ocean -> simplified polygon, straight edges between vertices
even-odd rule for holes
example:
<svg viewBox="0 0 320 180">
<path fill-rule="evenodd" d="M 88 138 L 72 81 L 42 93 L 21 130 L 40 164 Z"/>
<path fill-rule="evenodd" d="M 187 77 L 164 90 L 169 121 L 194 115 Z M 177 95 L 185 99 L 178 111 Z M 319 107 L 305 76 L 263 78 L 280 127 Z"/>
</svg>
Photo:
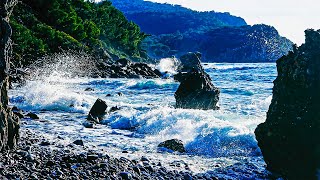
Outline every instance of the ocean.
<svg viewBox="0 0 320 180">
<path fill-rule="evenodd" d="M 22 128 L 27 128 L 49 139 L 60 138 L 65 145 L 82 138 L 87 149 L 106 152 L 114 156 L 134 159 L 143 156 L 160 162 L 169 168 L 183 170 L 185 163 L 194 173 L 215 173 L 218 177 L 233 179 L 265 179 L 268 173 L 265 169 L 265 164 L 255 138 L 254 131 L 257 125 L 265 121 L 268 108 L 272 98 L 272 86 L 277 74 L 275 63 L 258 63 L 242 64 L 220 63 L 205 63 L 204 67 L 206 72 L 212 77 L 213 84 L 221 90 L 219 105 L 221 110 L 200 110 L 174 109 L 175 101 L 174 94 L 179 85 L 169 74 L 167 79 L 116 79 L 70 78 L 58 69 L 47 69 L 46 76 L 28 81 L 23 87 L 16 87 L 9 92 L 10 98 L 10 104 L 26 111 L 34 112 L 39 115 L 40 120 L 22 119 Z M 118 111 L 106 115 L 101 124 L 96 125 L 93 129 L 86 128 L 82 125 L 90 109 L 97 98 L 105 100 L 110 108 L 114 106 L 121 107 Z M 182 154 L 171 152 L 165 149 L 160 149 L 156 146 L 161 142 L 175 138 L 183 141 L 187 152 Z M 175 67 L 164 59 L 157 67 L 162 71 L 175 72 Z M 95 91 L 85 91 L 86 88 L 91 88 Z"/>
</svg>

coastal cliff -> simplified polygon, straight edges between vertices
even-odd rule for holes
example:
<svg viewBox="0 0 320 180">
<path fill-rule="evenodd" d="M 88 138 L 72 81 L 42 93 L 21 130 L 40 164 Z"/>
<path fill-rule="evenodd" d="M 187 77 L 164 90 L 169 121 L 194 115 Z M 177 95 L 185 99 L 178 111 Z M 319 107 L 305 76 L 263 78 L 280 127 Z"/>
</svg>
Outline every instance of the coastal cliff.
<svg viewBox="0 0 320 180">
<path fill-rule="evenodd" d="M 124 1 L 112 0 L 114 6 L 123 12 L 127 19 L 132 21 L 139 25 L 142 31 L 152 35 L 143 41 L 144 47 L 147 51 L 149 56 L 156 59 L 174 56 L 179 57 L 189 52 L 195 52 L 197 51 L 201 53 L 203 62 L 217 62 L 240 63 L 274 62 L 282 56 L 286 54 L 291 50 L 293 43 L 286 38 L 281 36 L 275 28 L 271 26 L 262 24 L 252 25 L 248 25 L 243 18 L 232 15 L 229 13 L 224 13 L 212 11 L 200 12 L 177 5 L 165 4 L 151 2 L 140 0 Z"/>
<path fill-rule="evenodd" d="M 320 30 L 305 30 L 306 38 L 305 43 L 298 48 L 295 47 L 293 51 L 279 59 L 277 63 L 278 76 L 274 82 L 273 97 L 267 116 L 266 122 L 259 125 L 255 131 L 258 144 L 261 149 L 264 159 L 267 164 L 268 169 L 281 175 L 289 179 L 317 179 L 317 171 L 320 166 L 320 155 L 319 157 L 320 147 L 319 139 L 320 131 L 320 110 L 320 93 Z"/>
<path fill-rule="evenodd" d="M 2 151 L 8 148 L 14 148 L 16 145 L 19 138 L 19 118 L 15 115 L 13 113 L 8 105 L 9 101 L 8 93 L 9 83 L 9 78 L 8 73 L 10 68 L 10 64 L 12 49 L 12 43 L 10 38 L 12 33 L 12 30 L 9 24 L 9 17 L 13 9 L 17 2 L 16 0 L 0 0 L 0 30 L 1 28 L 0 35 L 0 90 L 1 88 L 0 95 L 1 97 L 0 100 L 0 150 Z"/>
</svg>

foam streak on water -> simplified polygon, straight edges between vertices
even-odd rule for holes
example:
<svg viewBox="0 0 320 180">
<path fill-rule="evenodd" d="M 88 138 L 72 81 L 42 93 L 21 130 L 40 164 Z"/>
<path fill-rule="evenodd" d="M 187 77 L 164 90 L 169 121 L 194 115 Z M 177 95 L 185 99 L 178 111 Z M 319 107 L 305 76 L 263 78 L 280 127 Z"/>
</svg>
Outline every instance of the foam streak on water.
<svg viewBox="0 0 320 180">
<path fill-rule="evenodd" d="M 217 111 L 187 110 L 174 108 L 175 101 L 174 94 L 179 84 L 171 79 L 139 79 L 135 80 L 129 79 L 88 79 L 84 78 L 68 79 L 54 75 L 40 80 L 29 81 L 24 87 L 10 90 L 11 104 L 23 109 L 33 111 L 39 114 L 42 119 L 49 120 L 45 122 L 27 120 L 26 126 L 38 132 L 54 136 L 58 135 L 65 138 L 66 144 L 81 137 L 88 146 L 105 149 L 110 152 L 124 156 L 121 152 L 125 150 L 130 152 L 126 156 L 133 158 L 145 155 L 168 162 L 174 159 L 182 159 L 190 164 L 192 170 L 200 172 L 212 170 L 215 164 L 225 167 L 238 162 L 243 162 L 253 158 L 257 158 L 257 167 L 262 168 L 264 164 L 253 133 L 256 126 L 265 120 L 266 112 L 271 100 L 273 81 L 276 76 L 276 69 L 275 64 L 205 64 L 205 68 L 212 78 L 215 86 L 221 88 L 220 104 L 221 110 Z M 120 106 L 121 110 L 107 115 L 103 121 L 104 125 L 97 125 L 95 129 L 86 129 L 81 125 L 96 98 L 103 98 L 109 106 Z M 168 154 L 163 152 L 159 152 L 157 147 L 158 143 L 173 138 L 181 139 L 186 145 L 187 154 L 183 155 Z M 95 91 L 83 91 L 88 87 L 93 88 Z M 124 96 L 118 96 L 117 92 L 122 92 Z M 168 65 L 172 71 L 172 63 Z M 106 97 L 106 94 L 111 94 L 111 97 Z"/>
</svg>

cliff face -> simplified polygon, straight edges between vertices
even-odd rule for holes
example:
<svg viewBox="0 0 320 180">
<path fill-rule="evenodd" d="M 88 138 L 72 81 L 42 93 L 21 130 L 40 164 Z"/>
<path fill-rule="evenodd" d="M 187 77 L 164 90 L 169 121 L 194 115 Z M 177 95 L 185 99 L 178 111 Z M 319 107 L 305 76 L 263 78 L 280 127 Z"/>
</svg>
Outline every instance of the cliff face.
<svg viewBox="0 0 320 180">
<path fill-rule="evenodd" d="M 289 179 L 317 179 L 318 170 L 320 167 L 320 143 L 319 139 L 320 135 L 320 59 L 320 30 L 316 31 L 312 30 L 306 30 L 306 43 L 278 60 L 277 63 L 278 76 L 274 82 L 273 94 L 273 98 L 267 114 L 267 118 L 266 122 L 259 125 L 255 132 L 259 147 L 260 147 L 269 170 L 280 174 Z"/>
<path fill-rule="evenodd" d="M 18 140 L 19 136 L 19 119 L 11 110 L 8 106 L 9 101 L 8 94 L 9 77 L 8 76 L 10 57 L 12 52 L 11 43 L 11 38 L 12 30 L 9 24 L 9 17 L 11 13 L 13 8 L 17 2 L 16 0 L 0 0 L 0 17 L 1 15 L 0 24 L 0 30 L 1 28 L 0 35 L 0 151 L 4 150 L 8 148 L 14 148 Z"/>
<path fill-rule="evenodd" d="M 245 20 L 240 17 L 233 16 L 228 13 L 221 13 L 212 11 L 208 12 L 200 12 L 196 11 L 176 5 L 164 4 L 149 2 L 141 0 L 126 0 L 124 1 L 112 0 L 114 6 L 123 12 L 128 19 L 136 23 L 140 26 L 142 31 L 152 35 L 144 41 L 145 47 L 149 55 L 156 59 L 174 56 L 178 57 L 188 52 L 201 52 L 203 62 L 230 62 L 234 63 L 245 62 L 274 62 L 282 56 L 288 53 L 292 48 L 292 42 L 286 38 L 280 36 L 275 27 L 264 25 L 258 25 L 250 26 L 246 24 Z"/>
<path fill-rule="evenodd" d="M 274 62 L 282 56 L 288 53 L 292 48 L 292 41 L 280 36 L 274 27 L 265 25 L 255 25 L 253 26 L 229 27 L 221 27 L 213 29 L 193 30 L 188 32 L 162 35 L 154 37 L 150 37 L 148 42 L 147 40 L 149 54 L 154 57 L 166 57 L 174 55 L 179 55 L 189 51 L 200 51 L 203 55 L 203 61 L 208 62 L 223 62 L 240 63 L 244 62 L 248 63 L 263 62 Z"/>
<path fill-rule="evenodd" d="M 111 0 L 112 4 L 117 8 L 124 13 L 127 18 L 138 24 L 143 31 L 147 33 L 155 35 L 166 34 L 171 34 L 179 31 L 183 33 L 191 29 L 206 28 L 212 28 L 228 26 L 242 26 L 247 25 L 243 18 L 234 16 L 228 13 L 223 13 L 211 11 L 205 12 L 201 12 L 192 10 L 178 5 L 164 4 L 152 2 L 141 0 Z"/>
</svg>

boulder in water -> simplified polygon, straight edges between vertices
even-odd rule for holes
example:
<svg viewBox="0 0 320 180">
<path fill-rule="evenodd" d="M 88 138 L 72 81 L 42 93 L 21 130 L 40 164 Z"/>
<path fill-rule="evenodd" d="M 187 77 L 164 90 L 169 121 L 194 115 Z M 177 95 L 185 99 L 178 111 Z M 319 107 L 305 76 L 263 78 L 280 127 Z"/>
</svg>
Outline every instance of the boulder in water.
<svg viewBox="0 0 320 180">
<path fill-rule="evenodd" d="M 81 124 L 86 128 L 94 128 L 94 123 L 89 121 L 85 121 Z"/>
<path fill-rule="evenodd" d="M 181 152 L 181 153 L 186 152 L 182 141 L 177 139 L 170 139 L 172 140 L 168 140 L 159 144 L 158 147 L 163 147 L 174 151 Z"/>
<path fill-rule="evenodd" d="M 120 110 L 121 108 L 117 106 L 112 106 L 114 107 L 111 107 L 109 111 L 110 113 L 113 112 Z"/>
<path fill-rule="evenodd" d="M 219 98 L 220 90 L 213 85 L 209 76 L 204 70 L 201 65 L 200 59 L 198 58 L 202 56 L 198 53 L 189 53 L 181 57 L 181 59 L 185 59 L 181 62 L 183 72 L 180 71 L 176 76 L 175 74 L 175 79 L 181 83 L 178 89 L 175 93 L 176 104 L 176 108 L 193 109 L 201 109 L 206 110 L 213 109 L 215 110 L 220 108 L 217 105 Z M 192 62 L 187 62 L 187 59 L 191 61 Z M 183 63 L 186 62 L 186 65 Z"/>
<path fill-rule="evenodd" d="M 81 146 L 84 146 L 84 142 L 81 140 L 75 140 L 73 143 L 73 144 Z"/>
<path fill-rule="evenodd" d="M 29 118 L 33 119 L 40 119 L 37 114 L 30 112 L 25 116 L 31 117 Z"/>
<path fill-rule="evenodd" d="M 203 70 L 203 68 L 201 64 L 201 53 L 197 52 L 194 53 L 190 52 L 180 57 L 180 61 L 181 63 L 179 67 L 179 71 L 182 72 L 190 72 L 194 70 L 199 71 Z"/>
<path fill-rule="evenodd" d="M 316 31 L 312 30 L 306 30 L 306 42 L 298 48 L 295 47 L 293 51 L 279 59 L 277 63 L 278 76 L 274 82 L 273 94 L 273 98 L 267 114 L 267 118 L 265 122 L 261 124 L 256 128 L 255 133 L 258 144 L 261 150 L 268 169 L 283 176 L 287 179 L 319 179 L 320 159 L 320 143 L 319 139 L 320 135 L 320 70 L 320 30 Z"/>
<path fill-rule="evenodd" d="M 97 121 L 97 118 L 99 122 L 100 121 L 106 113 L 106 110 L 108 106 L 107 106 L 106 102 L 100 99 L 97 99 L 90 111 L 88 115 L 88 118 L 86 119 L 93 121 Z"/>
<path fill-rule="evenodd" d="M 94 89 L 90 87 L 89 87 L 84 90 L 86 91 L 94 91 Z"/>
</svg>

